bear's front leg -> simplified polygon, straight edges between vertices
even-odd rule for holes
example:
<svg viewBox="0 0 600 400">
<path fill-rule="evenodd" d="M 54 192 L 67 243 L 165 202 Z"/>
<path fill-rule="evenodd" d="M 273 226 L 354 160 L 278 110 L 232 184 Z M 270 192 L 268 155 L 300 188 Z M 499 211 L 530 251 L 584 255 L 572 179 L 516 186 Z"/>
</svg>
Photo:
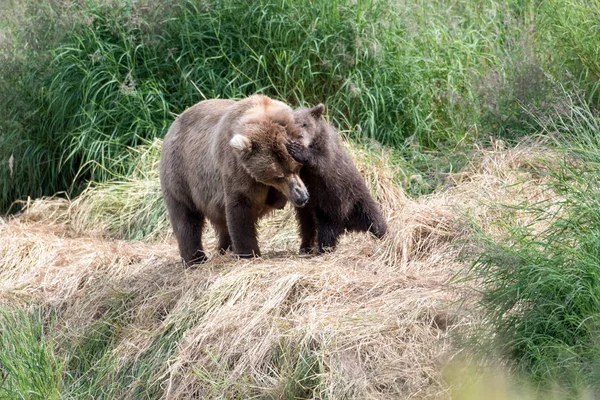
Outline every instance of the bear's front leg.
<svg viewBox="0 0 600 400">
<path fill-rule="evenodd" d="M 317 228 L 317 235 L 318 253 L 329 252 L 334 250 L 337 244 L 339 236 L 344 232 L 344 227 L 339 223 L 337 223 L 325 214 L 317 210 L 316 214 Z"/>
<path fill-rule="evenodd" d="M 256 217 L 253 211 L 253 206 L 252 202 L 247 196 L 240 194 L 235 194 L 229 196 L 226 200 L 226 208 L 227 224 L 232 243 L 233 253 L 243 258 L 260 257 L 260 252 L 257 241 L 256 222 Z"/>
<path fill-rule="evenodd" d="M 342 232 L 340 229 L 338 229 L 332 225 L 323 223 L 319 223 L 318 230 L 318 253 L 321 254 L 325 252 L 330 252 L 334 251 L 337 245 L 338 239 Z"/>
<path fill-rule="evenodd" d="M 317 234 L 317 229 L 314 212 L 313 208 L 308 205 L 301 208 L 296 208 L 296 217 L 299 224 L 301 240 L 300 251 L 301 254 L 309 254 L 313 252 Z"/>
<path fill-rule="evenodd" d="M 224 255 L 230 249 L 232 244 L 230 235 L 228 229 L 226 225 L 215 225 L 215 230 L 217 234 L 218 240 L 218 248 L 219 254 Z"/>
<path fill-rule="evenodd" d="M 371 197 L 361 200 L 355 204 L 350 220 L 350 225 L 347 229 L 352 230 L 366 232 L 368 231 L 380 239 L 386 234 L 387 228 L 387 224 L 377 204 Z"/>
</svg>

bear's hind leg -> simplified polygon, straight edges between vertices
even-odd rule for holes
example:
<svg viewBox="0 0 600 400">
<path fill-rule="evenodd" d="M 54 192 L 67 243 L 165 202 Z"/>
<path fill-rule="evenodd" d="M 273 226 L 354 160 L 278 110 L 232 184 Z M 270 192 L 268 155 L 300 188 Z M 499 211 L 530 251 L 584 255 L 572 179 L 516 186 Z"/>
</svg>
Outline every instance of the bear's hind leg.
<svg viewBox="0 0 600 400">
<path fill-rule="evenodd" d="M 205 220 L 204 216 L 200 211 L 193 209 L 165 194 L 164 197 L 173 230 L 178 243 L 180 254 L 186 266 L 203 263 L 208 259 L 202 248 L 201 237 Z"/>
<path fill-rule="evenodd" d="M 370 198 L 365 201 L 358 201 L 355 205 L 350 218 L 348 229 L 358 231 L 369 232 L 381 239 L 385 234 L 387 230 L 387 224 L 376 202 Z"/>
</svg>

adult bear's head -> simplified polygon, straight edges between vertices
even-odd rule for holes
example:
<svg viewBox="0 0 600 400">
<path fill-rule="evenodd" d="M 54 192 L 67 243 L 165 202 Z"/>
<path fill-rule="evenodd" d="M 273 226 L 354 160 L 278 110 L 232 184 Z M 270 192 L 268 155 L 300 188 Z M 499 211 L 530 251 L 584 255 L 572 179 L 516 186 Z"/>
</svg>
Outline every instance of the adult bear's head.
<svg viewBox="0 0 600 400">
<path fill-rule="evenodd" d="M 287 151 L 285 145 L 296 129 L 290 107 L 280 107 L 278 102 L 274 102 L 276 107 L 251 111 L 241 120 L 239 132 L 232 137 L 229 143 L 234 150 L 240 163 L 252 178 L 261 183 L 275 188 L 281 192 L 297 207 L 305 205 L 308 200 L 308 191 L 299 176 L 301 165 L 292 158 Z"/>
</svg>

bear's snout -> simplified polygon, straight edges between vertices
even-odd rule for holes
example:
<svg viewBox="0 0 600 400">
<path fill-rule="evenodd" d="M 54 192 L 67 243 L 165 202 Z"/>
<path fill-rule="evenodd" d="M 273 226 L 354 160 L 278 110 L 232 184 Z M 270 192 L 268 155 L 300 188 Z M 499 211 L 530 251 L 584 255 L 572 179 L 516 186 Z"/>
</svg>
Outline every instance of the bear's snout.
<svg viewBox="0 0 600 400">
<path fill-rule="evenodd" d="M 296 207 L 303 207 L 307 203 L 309 198 L 309 194 L 306 188 L 302 182 L 298 179 L 291 182 L 290 185 L 290 199 Z"/>
<path fill-rule="evenodd" d="M 294 202 L 296 206 L 301 207 L 305 205 L 308 201 L 309 197 L 308 193 L 306 189 L 302 190 L 303 189 L 296 188 L 294 192 Z"/>
</svg>

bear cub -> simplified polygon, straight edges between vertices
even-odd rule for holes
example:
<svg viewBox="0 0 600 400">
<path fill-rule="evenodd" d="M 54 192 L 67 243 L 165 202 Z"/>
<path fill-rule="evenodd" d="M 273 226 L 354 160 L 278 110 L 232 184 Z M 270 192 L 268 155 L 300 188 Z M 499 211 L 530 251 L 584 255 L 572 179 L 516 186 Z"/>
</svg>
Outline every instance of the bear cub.
<svg viewBox="0 0 600 400">
<path fill-rule="evenodd" d="M 305 207 L 295 209 L 300 228 L 301 242 L 300 253 L 322 252 L 335 249 L 339 236 L 346 231 L 368 231 L 381 239 L 387 231 L 387 225 L 378 205 L 372 197 L 363 178 L 340 141 L 336 130 L 323 119 L 324 106 L 320 104 L 312 108 L 301 108 L 294 111 L 294 120 L 299 132 L 286 145 L 287 150 L 294 159 L 303 165 L 299 175 L 310 193 L 310 199 Z"/>
</svg>

